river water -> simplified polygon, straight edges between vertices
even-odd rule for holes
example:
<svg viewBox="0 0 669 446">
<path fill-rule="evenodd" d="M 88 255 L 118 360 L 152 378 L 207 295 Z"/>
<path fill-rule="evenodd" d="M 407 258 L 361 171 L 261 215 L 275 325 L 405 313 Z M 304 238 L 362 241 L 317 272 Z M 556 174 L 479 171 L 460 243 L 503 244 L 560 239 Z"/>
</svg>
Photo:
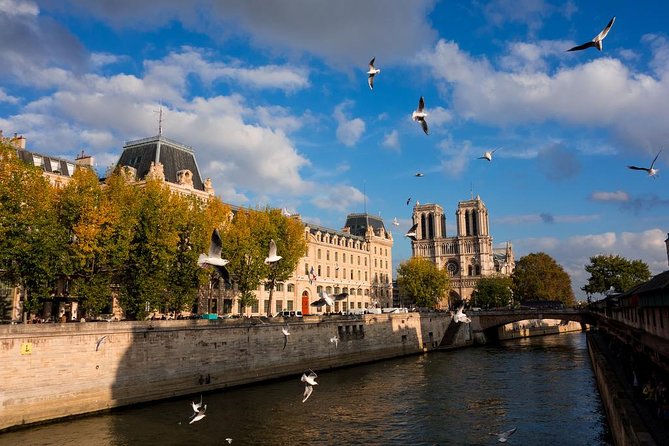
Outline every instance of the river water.
<svg viewBox="0 0 669 446">
<path fill-rule="evenodd" d="M 190 403 L 200 395 L 144 405 L 102 414 L 0 434 L 0 445 L 82 445 L 103 446 L 134 445 L 227 445 L 230 437 L 233 445 L 486 445 L 499 444 L 494 433 L 517 427 L 507 444 L 526 445 L 612 445 L 603 408 L 599 399 L 583 332 L 506 341 L 498 345 L 438 352 L 329 371 L 320 371 L 312 396 L 302 404 L 303 385 L 297 376 L 291 379 L 203 394 L 207 410 L 205 419 L 189 425 Z"/>
</svg>

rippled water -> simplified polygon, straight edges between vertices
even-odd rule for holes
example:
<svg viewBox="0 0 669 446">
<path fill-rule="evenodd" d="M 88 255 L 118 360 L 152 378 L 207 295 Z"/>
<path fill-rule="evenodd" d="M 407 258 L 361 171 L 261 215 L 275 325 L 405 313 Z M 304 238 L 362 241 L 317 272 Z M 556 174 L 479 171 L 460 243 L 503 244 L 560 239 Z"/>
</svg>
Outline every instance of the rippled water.
<svg viewBox="0 0 669 446">
<path fill-rule="evenodd" d="M 590 365 L 584 333 L 508 341 L 500 345 L 440 352 L 330 371 L 317 371 L 319 384 L 307 402 L 301 403 L 303 386 L 299 378 L 204 394 L 204 402 L 208 405 L 206 418 L 189 426 L 190 401 L 200 396 L 150 404 L 0 435 L 0 445 L 211 445 L 225 445 L 225 438 L 233 438 L 233 444 L 293 445 L 498 445 L 494 433 L 518 427 L 508 444 L 527 445 L 557 444 L 580 445 L 612 445 Z"/>
</svg>

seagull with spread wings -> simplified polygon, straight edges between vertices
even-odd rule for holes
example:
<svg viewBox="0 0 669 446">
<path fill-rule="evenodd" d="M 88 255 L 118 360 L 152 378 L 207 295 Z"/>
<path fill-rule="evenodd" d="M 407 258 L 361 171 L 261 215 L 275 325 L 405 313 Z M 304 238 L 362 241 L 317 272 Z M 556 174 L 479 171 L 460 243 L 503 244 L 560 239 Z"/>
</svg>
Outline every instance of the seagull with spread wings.
<svg viewBox="0 0 669 446">
<path fill-rule="evenodd" d="M 198 266 L 202 267 L 208 265 L 214 267 L 221 277 L 227 282 L 229 282 L 229 274 L 225 266 L 229 263 L 229 261 L 221 258 L 222 246 L 222 240 L 219 232 L 217 228 L 215 228 L 212 233 L 209 250 L 208 254 L 200 254 L 198 260 Z"/>
<path fill-rule="evenodd" d="M 649 168 L 644 167 L 640 167 L 629 165 L 628 168 L 634 170 L 639 170 L 646 171 L 650 177 L 654 177 L 659 173 L 659 169 L 654 168 L 655 163 L 657 160 L 661 152 L 661 149 L 653 160 Z"/>
<path fill-rule="evenodd" d="M 421 96 L 419 100 L 418 106 L 416 110 L 412 114 L 412 119 L 420 124 L 425 134 L 429 135 L 428 125 L 425 119 L 427 114 L 424 110 L 425 105 L 423 96 Z"/>
<path fill-rule="evenodd" d="M 368 77 L 368 84 L 371 90 L 373 90 L 374 82 L 374 77 L 382 70 L 375 68 L 374 64 L 375 62 L 375 58 L 374 56 L 369 63 L 369 70 L 367 71 Z"/>
<path fill-rule="evenodd" d="M 616 17 L 614 16 L 603 30 L 596 36 L 592 40 L 581 45 L 576 46 L 566 51 L 574 51 L 583 50 L 592 47 L 597 48 L 600 52 L 603 48 L 602 43 L 603 39 L 606 37 L 614 23 Z"/>
<path fill-rule="evenodd" d="M 302 373 L 301 381 L 305 383 L 305 388 L 302 401 L 303 403 L 309 398 L 313 391 L 313 386 L 319 384 L 314 380 L 317 378 L 317 374 L 313 370 L 309 369 L 310 374 Z"/>
<path fill-rule="evenodd" d="M 407 237 L 413 241 L 416 241 L 417 239 L 416 233 L 418 224 L 417 223 L 413 225 L 405 235 Z"/>
<path fill-rule="evenodd" d="M 282 256 L 278 256 L 277 253 L 277 246 L 274 240 L 272 239 L 271 238 L 269 246 L 269 250 L 268 257 L 264 260 L 265 264 L 270 265 L 275 263 L 282 259 Z"/>
</svg>

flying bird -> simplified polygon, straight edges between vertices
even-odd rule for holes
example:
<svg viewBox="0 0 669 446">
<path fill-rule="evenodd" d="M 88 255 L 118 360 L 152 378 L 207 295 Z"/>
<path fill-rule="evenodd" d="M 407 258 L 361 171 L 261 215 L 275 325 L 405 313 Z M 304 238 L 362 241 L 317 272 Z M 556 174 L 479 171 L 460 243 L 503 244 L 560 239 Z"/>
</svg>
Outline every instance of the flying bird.
<svg viewBox="0 0 669 446">
<path fill-rule="evenodd" d="M 106 340 L 107 336 L 103 336 L 99 339 L 97 340 L 96 345 L 96 351 L 98 351 L 104 344 Z"/>
<path fill-rule="evenodd" d="M 225 438 L 225 441 L 229 444 L 231 444 L 233 440 L 232 438 Z"/>
<path fill-rule="evenodd" d="M 424 173 L 419 172 L 415 174 L 415 177 L 424 177 Z"/>
<path fill-rule="evenodd" d="M 190 424 L 192 424 L 200 420 L 206 416 L 205 414 L 207 406 L 205 403 L 202 407 L 202 403 L 198 404 L 192 403 L 192 406 L 194 410 L 194 412 L 189 423 Z M 196 408 L 197 405 L 197 410 Z"/>
<path fill-rule="evenodd" d="M 409 205 L 411 201 L 411 197 L 410 197 L 406 200 L 406 204 L 407 206 Z"/>
<path fill-rule="evenodd" d="M 413 241 L 417 241 L 416 232 L 418 224 L 417 223 L 413 225 L 405 235 L 405 236 L 409 238 Z"/>
<path fill-rule="evenodd" d="M 279 261 L 283 257 L 277 255 L 277 247 L 275 242 L 272 238 L 270 241 L 269 248 L 269 252 L 268 256 L 265 260 L 264 263 L 268 265 L 273 264 Z"/>
<path fill-rule="evenodd" d="M 191 402 L 191 406 L 192 406 L 194 412 L 197 413 L 202 406 L 202 394 L 201 396 L 200 403 Z"/>
<path fill-rule="evenodd" d="M 393 225 L 395 226 L 399 226 L 400 224 L 397 218 L 395 217 L 392 222 Z"/>
<path fill-rule="evenodd" d="M 483 156 L 476 158 L 479 159 L 483 159 L 491 162 L 493 154 L 499 149 L 492 149 L 494 150 L 489 150 L 484 152 Z"/>
<path fill-rule="evenodd" d="M 330 338 L 330 343 L 334 343 L 336 349 L 338 346 L 339 339 L 336 335 Z"/>
<path fill-rule="evenodd" d="M 566 51 L 574 51 L 583 50 L 592 47 L 596 47 L 600 52 L 602 49 L 602 40 L 606 37 L 612 26 L 614 22 L 616 17 L 614 16 L 603 30 L 596 36 L 592 40 L 581 45 L 576 46 Z"/>
<path fill-rule="evenodd" d="M 457 323 L 471 323 L 471 319 L 464 313 L 463 312 L 464 304 L 457 309 L 457 310 L 454 316 L 453 317 L 453 321 Z"/>
<path fill-rule="evenodd" d="M 653 160 L 649 168 L 633 166 L 627 166 L 629 169 L 646 171 L 647 172 L 649 176 L 654 177 L 659 173 L 659 169 L 654 169 L 654 165 L 659 156 L 660 152 L 661 153 L 661 149 Z"/>
<path fill-rule="evenodd" d="M 288 338 L 288 337 L 290 334 L 289 329 L 289 325 L 287 324 L 282 328 L 282 332 L 284 336 L 284 342 L 283 349 L 285 350 L 287 344 Z"/>
<path fill-rule="evenodd" d="M 321 291 L 321 297 L 317 300 L 311 303 L 310 305 L 316 307 L 321 307 L 326 305 L 331 306 L 335 305 L 334 304 L 334 299 L 328 295 L 325 291 Z"/>
<path fill-rule="evenodd" d="M 424 99 L 422 95 L 419 100 L 418 107 L 412 114 L 412 120 L 419 122 L 425 134 L 429 136 L 428 125 L 426 121 L 425 118 L 427 114 L 424 110 Z"/>
<path fill-rule="evenodd" d="M 222 242 L 219 231 L 216 227 L 212 233 L 209 250 L 208 254 L 200 254 L 198 260 L 198 266 L 202 267 L 205 265 L 209 265 L 215 268 L 218 272 L 221 278 L 222 278 L 227 282 L 229 282 L 229 273 L 225 267 L 230 261 L 221 258 L 222 246 Z"/>
<path fill-rule="evenodd" d="M 368 83 L 371 90 L 373 90 L 374 78 L 376 74 L 380 73 L 381 70 L 374 67 L 375 58 L 374 56 L 369 63 L 369 70 L 367 71 L 368 77 Z"/>
<path fill-rule="evenodd" d="M 498 441 L 502 443 L 507 442 L 508 438 L 516 432 L 517 428 L 515 427 L 511 429 L 504 432 L 493 434 L 498 436 Z"/>
<path fill-rule="evenodd" d="M 348 297 L 348 293 L 344 292 L 342 293 L 340 293 L 333 296 L 331 297 L 335 300 L 333 301 L 339 301 L 346 300 Z"/>
<path fill-rule="evenodd" d="M 309 370 L 310 372 L 308 376 L 305 372 L 301 377 L 301 381 L 305 383 L 305 388 L 302 402 L 304 403 L 310 396 L 313 391 L 313 386 L 319 384 L 314 380 L 317 378 L 317 374 L 310 369 Z"/>
</svg>

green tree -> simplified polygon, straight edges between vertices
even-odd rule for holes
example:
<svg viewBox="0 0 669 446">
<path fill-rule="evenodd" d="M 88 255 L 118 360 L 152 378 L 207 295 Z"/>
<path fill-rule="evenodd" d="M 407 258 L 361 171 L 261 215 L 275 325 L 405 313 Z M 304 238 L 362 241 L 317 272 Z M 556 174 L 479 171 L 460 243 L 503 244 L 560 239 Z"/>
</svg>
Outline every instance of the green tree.
<svg viewBox="0 0 669 446">
<path fill-rule="evenodd" d="M 552 257 L 542 252 L 532 253 L 520 258 L 516 263 L 514 272 L 512 276 L 513 282 L 513 288 L 515 299 L 519 301 L 526 300 L 546 300 L 559 301 L 567 305 L 572 305 L 575 300 L 570 277 L 558 263 Z"/>
<path fill-rule="evenodd" d="M 40 169 L 23 163 L 18 157 L 14 147 L 5 143 L 0 143 L 0 222 L 0 268 L 3 280 L 9 283 L 20 286 L 24 292 L 23 308 L 24 318 L 27 313 L 38 311 L 43 302 L 52 298 L 55 290 L 56 279 L 64 267 L 63 247 L 67 240 L 67 234 L 58 223 L 56 207 L 58 192 L 43 176 Z"/>
<path fill-rule="evenodd" d="M 501 276 L 492 276 L 490 277 L 483 277 L 478 280 L 474 294 L 473 299 L 475 305 L 484 308 L 493 308 L 506 306 L 512 304 L 513 297 L 512 286 L 513 283 L 511 277 Z"/>
<path fill-rule="evenodd" d="M 640 260 L 629 260 L 617 255 L 597 255 L 590 258 L 590 264 L 586 265 L 585 269 L 590 275 L 588 283 L 581 288 L 584 291 L 589 294 L 598 293 L 604 293 L 612 288 L 617 292 L 624 292 L 639 284 L 648 281 L 651 277 L 651 273 L 647 264 Z"/>
<path fill-rule="evenodd" d="M 449 276 L 446 270 L 441 270 L 433 263 L 429 260 L 424 258 L 414 257 L 400 264 L 397 270 L 397 280 L 400 294 L 408 297 L 414 300 L 416 305 L 420 307 L 435 307 L 446 293 L 449 288 Z"/>
</svg>

